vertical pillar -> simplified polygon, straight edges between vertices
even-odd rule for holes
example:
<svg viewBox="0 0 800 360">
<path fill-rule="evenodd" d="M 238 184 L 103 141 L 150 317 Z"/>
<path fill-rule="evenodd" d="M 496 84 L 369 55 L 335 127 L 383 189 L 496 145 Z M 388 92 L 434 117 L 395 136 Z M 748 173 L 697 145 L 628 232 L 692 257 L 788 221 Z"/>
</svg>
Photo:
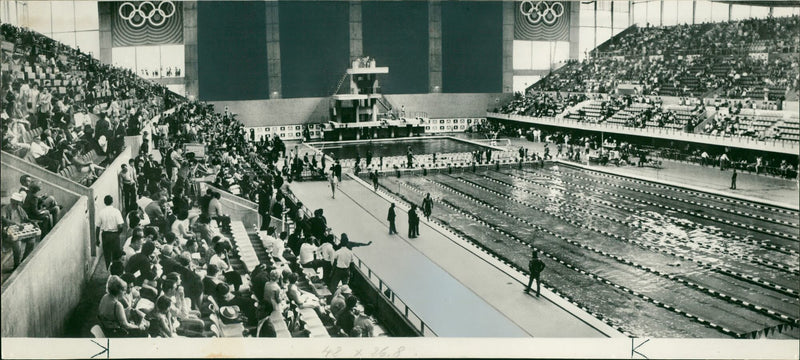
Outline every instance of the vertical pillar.
<svg viewBox="0 0 800 360">
<path fill-rule="evenodd" d="M 696 22 L 696 6 L 697 2 L 698 1 L 694 0 L 692 2 L 692 23 L 690 24 L 694 25 Z"/>
<path fill-rule="evenodd" d="M 610 5 L 610 18 L 611 34 L 612 39 L 614 35 L 615 35 L 614 30 L 614 1 L 612 1 Z"/>
<path fill-rule="evenodd" d="M 428 23 L 429 33 L 429 91 L 432 93 L 438 93 L 442 91 L 442 42 L 441 3 L 439 0 L 430 0 L 428 3 L 428 9 L 429 19 Z"/>
<path fill-rule="evenodd" d="M 769 8 L 769 12 L 768 15 L 769 17 L 773 17 L 774 9 L 773 5 L 772 7 L 771 5 Z"/>
<path fill-rule="evenodd" d="M 504 1 L 502 4 L 502 61 L 502 93 L 512 93 L 513 89 L 513 51 L 514 29 L 514 17 L 515 3 L 510 1 Z"/>
<path fill-rule="evenodd" d="M 634 19 L 635 21 L 634 12 L 633 0 L 629 0 L 628 3 L 628 22 L 629 26 L 635 25 L 634 24 Z"/>
<path fill-rule="evenodd" d="M 105 64 L 112 64 L 112 47 L 111 26 L 112 6 L 112 2 L 101 2 L 97 1 L 99 20 L 99 60 Z"/>
<path fill-rule="evenodd" d="M 362 9 L 360 1 L 349 1 L 349 22 L 350 44 L 350 62 L 357 58 L 364 56 L 363 51 L 362 17 Z"/>
<path fill-rule="evenodd" d="M 597 19 L 598 5 L 597 1 L 594 1 L 593 6 L 594 6 L 593 15 L 593 35 L 594 33 L 593 42 L 593 50 L 597 48 L 598 44 L 597 43 Z"/>
<path fill-rule="evenodd" d="M 580 58 L 580 2 L 570 2 L 570 20 L 569 39 L 570 43 L 569 48 L 569 58 L 574 60 Z"/>
<path fill-rule="evenodd" d="M 664 0 L 660 0 L 659 3 L 660 7 L 659 16 L 659 26 L 663 26 L 664 5 Z"/>
<path fill-rule="evenodd" d="M 199 96 L 199 82 L 198 41 L 197 12 L 197 1 L 186 1 L 182 3 L 183 5 L 183 14 L 184 22 L 183 26 L 184 48 L 184 78 L 185 92 L 187 97 L 194 97 L 196 100 Z"/>
<path fill-rule="evenodd" d="M 734 5 L 729 3 L 728 6 L 728 12 L 727 21 L 729 21 L 730 22 L 732 18 L 732 6 Z"/>
<path fill-rule="evenodd" d="M 266 24 L 267 30 L 266 34 L 267 44 L 268 77 L 269 99 L 277 99 L 281 98 L 282 90 L 281 64 L 280 41 L 279 12 L 279 5 L 278 1 L 268 1 L 266 4 Z"/>
</svg>

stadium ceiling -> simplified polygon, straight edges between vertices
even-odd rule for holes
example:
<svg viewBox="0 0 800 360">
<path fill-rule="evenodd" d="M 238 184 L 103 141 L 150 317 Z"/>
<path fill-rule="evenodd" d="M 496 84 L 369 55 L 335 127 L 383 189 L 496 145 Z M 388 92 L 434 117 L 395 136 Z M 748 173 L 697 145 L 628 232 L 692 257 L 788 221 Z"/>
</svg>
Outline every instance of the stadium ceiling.
<svg viewBox="0 0 800 360">
<path fill-rule="evenodd" d="M 711 0 L 714 2 L 730 4 L 743 5 L 759 6 L 770 7 L 798 7 L 799 3 L 796 1 L 768 1 L 746 0 L 737 1 L 735 0 Z"/>
</svg>

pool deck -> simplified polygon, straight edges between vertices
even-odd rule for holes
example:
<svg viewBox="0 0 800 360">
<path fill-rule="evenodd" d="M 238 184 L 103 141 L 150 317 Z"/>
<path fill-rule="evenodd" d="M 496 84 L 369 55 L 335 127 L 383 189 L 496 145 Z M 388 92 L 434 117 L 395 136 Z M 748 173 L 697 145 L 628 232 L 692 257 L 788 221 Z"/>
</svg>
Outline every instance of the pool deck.
<svg viewBox="0 0 800 360">
<path fill-rule="evenodd" d="M 368 266 L 440 336 L 449 337 L 567 337 L 575 338 L 606 337 L 624 337 L 621 333 L 546 289 L 542 289 L 540 299 L 522 292 L 528 279 L 522 274 L 492 258 L 436 224 L 430 224 L 423 219 L 420 225 L 421 237 L 414 239 L 407 239 L 407 217 L 404 205 L 398 203 L 396 222 L 400 233 L 396 235 L 388 235 L 388 222 L 384 219 L 390 203 L 385 194 L 373 192 L 363 181 L 350 179 L 341 182 L 336 199 L 332 199 L 328 182 L 294 182 L 290 187 L 297 197 L 311 209 L 323 208 L 330 227 L 337 233 L 346 232 L 353 241 L 362 242 L 374 241 L 371 245 L 353 249 L 357 256 Z"/>
</svg>

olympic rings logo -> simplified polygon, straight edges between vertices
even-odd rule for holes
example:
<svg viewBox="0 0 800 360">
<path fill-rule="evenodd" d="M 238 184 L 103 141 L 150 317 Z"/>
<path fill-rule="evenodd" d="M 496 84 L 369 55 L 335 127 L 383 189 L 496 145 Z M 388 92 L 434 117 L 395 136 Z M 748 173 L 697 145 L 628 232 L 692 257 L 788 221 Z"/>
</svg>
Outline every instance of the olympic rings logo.
<svg viewBox="0 0 800 360">
<path fill-rule="evenodd" d="M 143 26 L 148 22 L 153 26 L 160 26 L 164 24 L 168 18 L 172 17 L 176 12 L 176 5 L 171 1 L 160 1 L 157 6 L 150 1 L 143 1 L 137 6 L 131 2 L 126 2 L 120 5 L 118 11 L 119 15 L 123 20 L 128 21 L 130 25 L 136 28 Z"/>
<path fill-rule="evenodd" d="M 525 16 L 530 23 L 535 24 L 542 22 L 548 25 L 552 25 L 564 14 L 565 10 L 564 6 L 561 2 L 539 1 L 526 0 L 521 2 L 520 9 L 521 14 Z"/>
</svg>

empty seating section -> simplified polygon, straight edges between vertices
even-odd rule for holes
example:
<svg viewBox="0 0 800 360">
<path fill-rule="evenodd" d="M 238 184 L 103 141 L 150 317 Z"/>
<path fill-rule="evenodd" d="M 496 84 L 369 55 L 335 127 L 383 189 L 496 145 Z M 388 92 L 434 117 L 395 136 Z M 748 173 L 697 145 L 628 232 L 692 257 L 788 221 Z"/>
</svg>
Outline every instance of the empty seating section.
<svg viewBox="0 0 800 360">
<path fill-rule="evenodd" d="M 778 126 L 778 130 L 779 138 L 786 140 L 800 141 L 800 119 L 796 118 L 789 118 L 784 120 L 782 124 Z"/>
<path fill-rule="evenodd" d="M 800 16 L 755 19 L 709 24 L 635 28 L 622 32 L 594 51 L 582 62 L 572 61 L 531 86 L 528 90 L 613 93 L 621 83 L 638 84 L 641 95 L 700 96 L 705 94 L 720 93 L 729 98 L 745 98 L 775 100 L 796 99 L 800 74 L 797 57 L 800 40 L 796 35 L 800 28 Z"/>
</svg>

